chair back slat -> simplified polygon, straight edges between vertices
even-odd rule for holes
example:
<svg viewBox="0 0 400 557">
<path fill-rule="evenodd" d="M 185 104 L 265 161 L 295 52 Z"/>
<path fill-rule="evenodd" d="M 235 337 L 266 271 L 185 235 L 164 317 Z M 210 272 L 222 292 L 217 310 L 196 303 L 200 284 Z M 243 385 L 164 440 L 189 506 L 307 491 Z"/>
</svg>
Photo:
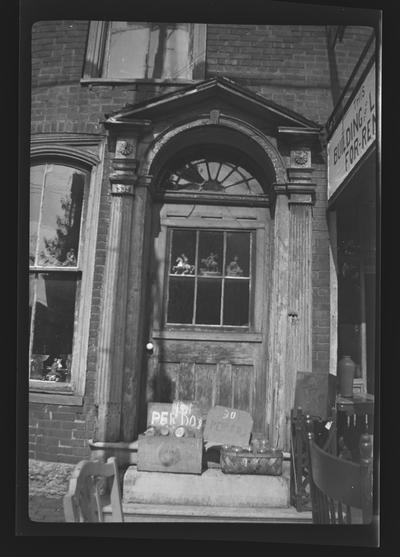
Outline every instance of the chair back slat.
<svg viewBox="0 0 400 557">
<path fill-rule="evenodd" d="M 70 478 L 68 493 L 64 496 L 64 513 L 66 522 L 104 522 L 103 507 L 108 504 L 107 495 L 109 495 L 111 505 L 113 522 L 123 522 L 123 517 L 120 488 L 119 484 L 118 471 L 115 458 L 111 456 L 106 463 L 95 461 L 90 461 L 84 460 L 77 464 Z M 111 489 L 107 489 L 111 485 Z"/>
<path fill-rule="evenodd" d="M 307 416 L 306 423 L 310 472 L 310 487 L 312 503 L 312 515 L 314 523 L 347 524 L 352 524 L 352 512 L 357 509 L 361 512 L 363 524 L 371 522 L 372 516 L 372 445 L 370 436 L 362 434 L 360 446 L 361 463 L 350 462 L 328 453 L 315 443 L 311 418 Z"/>
<path fill-rule="evenodd" d="M 310 452 L 311 464 L 313 472 L 313 479 L 318 488 L 325 494 L 333 499 L 342 501 L 352 507 L 361 508 L 361 495 L 360 466 L 352 462 L 343 460 L 327 453 L 314 443 L 310 446 Z"/>
</svg>

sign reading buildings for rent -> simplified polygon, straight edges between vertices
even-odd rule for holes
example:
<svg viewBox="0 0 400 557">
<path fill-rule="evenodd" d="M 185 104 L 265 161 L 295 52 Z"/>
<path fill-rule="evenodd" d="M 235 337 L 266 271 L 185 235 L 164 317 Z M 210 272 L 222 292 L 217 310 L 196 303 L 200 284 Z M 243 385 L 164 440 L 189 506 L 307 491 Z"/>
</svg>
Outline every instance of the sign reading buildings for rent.
<svg viewBox="0 0 400 557">
<path fill-rule="evenodd" d="M 344 114 L 328 143 L 328 200 L 360 160 L 375 140 L 376 136 L 375 83 L 375 64 L 373 64 L 353 99 L 348 109 Z"/>
</svg>

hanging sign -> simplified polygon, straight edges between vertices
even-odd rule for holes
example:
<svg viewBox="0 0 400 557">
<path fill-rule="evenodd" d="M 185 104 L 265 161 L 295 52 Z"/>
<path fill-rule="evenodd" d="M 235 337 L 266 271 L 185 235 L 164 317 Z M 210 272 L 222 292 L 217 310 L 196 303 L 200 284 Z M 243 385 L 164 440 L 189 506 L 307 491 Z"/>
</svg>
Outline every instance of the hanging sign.
<svg viewBox="0 0 400 557">
<path fill-rule="evenodd" d="M 356 166 L 368 149 L 374 142 L 376 138 L 375 64 L 373 64 L 361 85 L 348 109 L 344 114 L 328 143 L 327 151 L 328 159 L 328 199 L 331 197 L 351 171 Z"/>
<path fill-rule="evenodd" d="M 219 406 L 215 406 L 208 412 L 204 432 L 204 439 L 208 448 L 214 445 L 223 445 L 248 446 L 253 425 L 253 420 L 249 413 L 241 410 Z"/>
</svg>

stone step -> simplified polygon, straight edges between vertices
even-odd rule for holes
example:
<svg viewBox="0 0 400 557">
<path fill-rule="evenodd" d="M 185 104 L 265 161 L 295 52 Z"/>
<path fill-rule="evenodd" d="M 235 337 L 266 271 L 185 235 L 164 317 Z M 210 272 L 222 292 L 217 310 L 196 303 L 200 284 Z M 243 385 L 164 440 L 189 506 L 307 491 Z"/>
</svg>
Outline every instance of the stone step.
<svg viewBox="0 0 400 557">
<path fill-rule="evenodd" d="M 163 505 L 174 505 L 240 508 L 247 507 L 263 509 L 274 508 L 288 508 L 290 499 L 290 462 L 283 461 L 283 476 L 241 475 L 225 474 L 219 469 L 208 469 L 200 475 L 156 472 L 146 472 L 138 471 L 135 465 L 129 466 L 124 475 L 123 486 L 123 504 Z"/>
<path fill-rule="evenodd" d="M 124 522 L 201 522 L 270 523 L 312 523 L 311 511 L 299 512 L 293 507 L 260 508 L 238 507 L 218 507 L 202 505 L 198 506 L 190 505 L 155 505 L 128 503 L 123 503 Z M 111 506 L 104 507 L 104 518 L 106 522 L 111 522 Z"/>
</svg>

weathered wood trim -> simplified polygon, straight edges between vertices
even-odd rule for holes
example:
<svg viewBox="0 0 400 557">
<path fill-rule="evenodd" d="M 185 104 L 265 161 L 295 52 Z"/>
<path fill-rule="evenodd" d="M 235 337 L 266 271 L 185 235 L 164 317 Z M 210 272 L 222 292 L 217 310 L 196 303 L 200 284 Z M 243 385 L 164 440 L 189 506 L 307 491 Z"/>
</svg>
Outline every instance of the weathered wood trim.
<svg viewBox="0 0 400 557">
<path fill-rule="evenodd" d="M 29 403 L 37 403 L 50 404 L 72 406 L 82 406 L 83 402 L 83 396 L 71 394 L 62 394 L 50 392 L 29 392 Z"/>
<path fill-rule="evenodd" d="M 122 379 L 122 399 L 121 432 L 120 436 L 122 441 L 132 441 L 138 434 L 141 388 L 142 384 L 145 337 L 147 328 L 146 303 L 149 292 L 148 272 L 152 238 L 151 233 L 151 222 L 152 206 L 150 190 L 146 181 L 139 180 L 136 184 L 133 208 L 133 221 L 129 241 L 129 250 L 123 252 L 129 262 L 127 269 L 126 297 L 124 301 L 126 308 L 126 316 L 124 324 L 124 330 L 121 334 L 121 347 L 124 357 Z"/>
<path fill-rule="evenodd" d="M 158 192 L 156 195 L 156 200 L 160 202 L 177 203 L 183 204 L 190 203 L 198 203 L 212 205 L 231 205 L 238 206 L 261 207 L 270 207 L 270 200 L 268 195 L 261 195 L 257 196 L 253 195 L 244 196 L 236 195 L 222 194 L 192 193 L 183 191 L 179 192 L 170 192 Z"/>
<path fill-rule="evenodd" d="M 100 78 L 102 71 L 108 28 L 108 23 L 104 21 L 95 21 L 91 20 L 89 24 L 88 35 L 84 68 L 82 77 L 86 79 L 95 78 Z"/>
<path fill-rule="evenodd" d="M 237 341 L 244 342 L 250 342 L 257 343 L 262 342 L 263 337 L 262 333 L 253 333 L 245 331 L 239 332 L 225 330 L 221 333 L 218 325 L 218 331 L 207 330 L 207 331 L 175 330 L 154 330 L 152 334 L 154 339 L 177 340 L 193 340 L 206 341 L 229 342 Z"/>
<path fill-rule="evenodd" d="M 337 253 L 337 218 L 336 211 L 328 211 L 328 223 L 330 239 L 329 244 L 329 257 L 330 279 L 330 346 L 329 369 L 329 373 L 335 376 L 337 375 L 338 341 L 338 298 Z"/>
<path fill-rule="evenodd" d="M 271 296 L 269 351 L 271 356 L 270 369 L 267 380 L 266 423 L 269 428 L 269 436 L 273 445 L 287 450 L 285 400 L 285 384 L 287 339 L 288 307 L 289 253 L 289 214 L 288 199 L 286 195 L 277 195 L 276 199 L 273 238 L 273 262 Z"/>
<path fill-rule="evenodd" d="M 192 78 L 194 80 L 201 80 L 205 78 L 206 60 L 206 46 L 207 28 L 207 24 L 193 24 L 193 40 L 192 61 L 193 65 Z"/>
<path fill-rule="evenodd" d="M 285 413 L 287 422 L 286 440 L 290 438 L 290 413 L 293 408 L 297 371 L 311 371 L 312 367 L 312 275 L 311 271 L 312 259 L 312 222 L 311 205 L 299 204 L 291 204 L 290 209 L 289 250 L 289 274 L 288 307 L 287 356 L 285 380 Z"/>
<path fill-rule="evenodd" d="M 96 441 L 120 441 L 120 431 L 124 341 L 125 337 L 125 313 L 126 309 L 128 261 L 130 235 L 132 220 L 132 211 L 133 197 L 113 196 L 111 202 L 110 223 L 107 244 L 106 260 L 103 283 L 103 293 L 98 342 L 98 372 L 96 398 L 98 406 L 98 419 L 96 437 Z"/>
<path fill-rule="evenodd" d="M 230 220 L 219 219 L 218 217 L 210 218 L 212 217 L 198 218 L 194 217 L 190 219 L 190 227 L 198 228 L 231 229 L 229 228 L 236 229 L 240 220 L 244 230 L 258 229 L 263 228 L 265 224 L 248 219 Z M 185 217 L 177 218 L 167 218 L 162 222 L 169 227 L 188 227 L 188 221 L 183 218 Z"/>
</svg>

